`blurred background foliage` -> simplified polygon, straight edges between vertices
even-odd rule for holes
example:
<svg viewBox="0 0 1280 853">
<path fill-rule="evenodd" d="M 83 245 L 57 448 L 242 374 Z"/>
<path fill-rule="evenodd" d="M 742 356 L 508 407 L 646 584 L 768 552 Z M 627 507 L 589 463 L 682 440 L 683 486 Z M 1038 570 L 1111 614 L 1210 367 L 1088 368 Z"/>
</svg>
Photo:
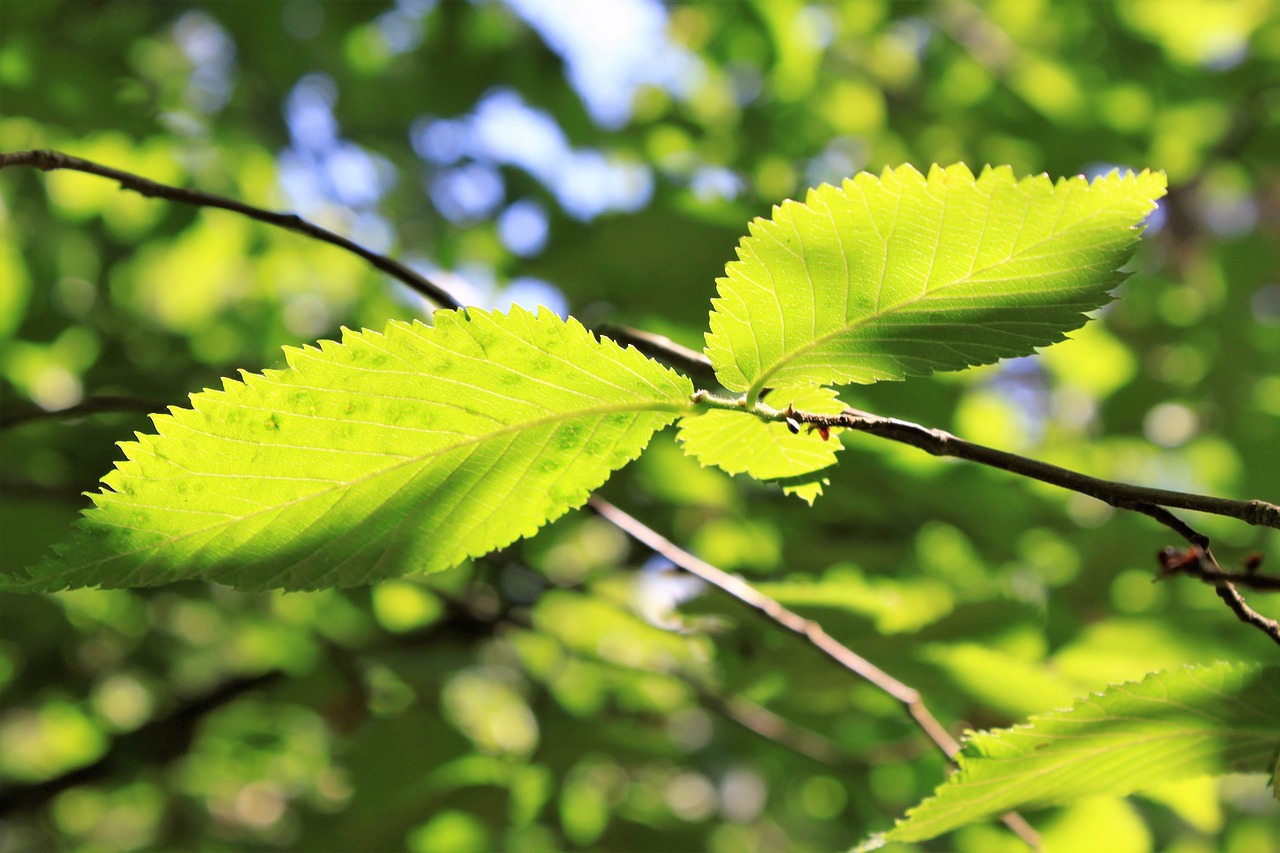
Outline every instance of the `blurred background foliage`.
<svg viewBox="0 0 1280 853">
<path fill-rule="evenodd" d="M 1019 173 L 1094 174 L 1117 167 L 1166 169 L 1171 185 L 1117 301 L 1070 341 L 1042 355 L 958 374 L 849 391 L 846 402 L 1102 476 L 1235 497 L 1280 498 L 1280 243 L 1280 19 L 1268 0 L 714 2 L 661 5 L 653 0 L 165 2 L 20 0 L 0 4 L 0 150 L 55 148 L 152 178 L 295 212 L 416 265 L 473 305 L 542 304 L 594 326 L 628 323 L 698 347 L 715 281 L 750 217 L 814 184 L 902 162 L 1010 163 Z M 0 851 L 185 849 L 486 851 L 619 850 L 843 850 L 933 789 L 945 765 L 891 701 L 744 609 L 678 576 L 600 519 L 577 512 L 513 548 L 443 574 L 339 592 L 249 595 L 198 583 L 147 590 L 0 597 Z M 773 489 L 698 468 L 665 435 L 605 488 L 609 498 L 723 568 L 743 574 L 924 694 L 952 728 L 1001 726 L 1150 670 L 1218 659 L 1275 661 L 1276 649 L 1192 581 L 1151 582 L 1168 530 L 1079 496 L 855 435 L 813 510 Z M 280 347 L 431 312 L 421 299 L 341 251 L 225 213 L 149 201 L 92 176 L 13 170 L 0 174 L 0 551 L 7 566 L 36 559 L 66 528 L 144 416 L 236 372 L 281 364 Z M 1029 816 L 1054 851 L 1279 851 L 1276 805 L 1260 776 L 1169 784 L 1129 800 L 1099 799 Z M 1228 563 L 1255 549 L 1280 560 L 1277 532 L 1196 518 Z M 974 825 L 921 850 L 1020 850 L 1004 828 Z"/>
</svg>

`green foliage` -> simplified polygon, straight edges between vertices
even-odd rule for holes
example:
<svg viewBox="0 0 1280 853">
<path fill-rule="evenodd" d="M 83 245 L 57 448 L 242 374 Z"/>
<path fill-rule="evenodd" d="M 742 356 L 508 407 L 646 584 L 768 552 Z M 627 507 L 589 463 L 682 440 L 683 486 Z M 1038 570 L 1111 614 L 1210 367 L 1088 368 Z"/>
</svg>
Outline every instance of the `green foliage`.
<svg viewBox="0 0 1280 853">
<path fill-rule="evenodd" d="M 971 734 L 958 758 L 959 768 L 935 793 L 878 841 L 923 841 L 983 818 L 1025 808 L 1036 809 L 1094 796 L 1130 794 L 1187 778 L 1236 772 L 1260 773 L 1270 768 L 1280 744 L 1280 668 L 1223 663 L 1151 674 L 1141 682 L 1113 686 L 1064 710 L 1032 717 L 1025 726 Z"/>
<path fill-rule="evenodd" d="M 1163 173 L 1113 174 L 1090 183 L 1083 176 L 1052 182 L 1045 174 L 1016 181 L 1010 168 L 985 169 L 976 180 L 964 164 L 944 168 L 932 167 L 927 178 L 910 166 L 848 178 L 840 188 L 825 186 L 809 192 L 805 203 L 785 201 L 768 221 L 756 219 L 720 283 L 706 346 L 721 383 L 754 399 L 770 385 L 865 383 L 989 363 L 1062 340 L 1065 333 L 1084 324 L 1084 313 L 1106 303 L 1137 237 L 1135 227 L 1165 190 Z"/>
<path fill-rule="evenodd" d="M 53 147 L 156 179 L 298 214 L 402 259 L 486 310 L 547 303 L 596 330 L 629 325 L 701 347 L 711 297 L 746 223 L 779 205 L 800 212 L 806 189 L 898 163 L 1008 163 L 1013 175 L 1165 171 L 1170 185 L 1109 305 L 1045 354 L 910 380 L 841 386 L 840 402 L 1102 477 L 1226 497 L 1275 499 L 1280 438 L 1280 299 L 1275 201 L 1280 195 L 1274 83 L 1280 73 L 1280 13 L 1270 4 L 1168 0 L 906 3 L 871 0 L 663 4 L 651 2 L 108 3 L 0 2 L 0 151 Z M 893 701 L 740 603 L 664 571 L 652 552 L 593 514 L 567 512 L 533 536 L 439 572 L 317 592 L 243 592 L 199 579 L 147 588 L 0 595 L 0 850 L 446 850 L 843 851 L 928 797 L 948 774 L 944 760 Z M 759 437 L 731 448 L 663 432 L 603 486 L 605 497 L 688 549 L 747 580 L 921 693 L 943 726 L 1001 730 L 1091 693 L 1192 664 L 1275 665 L 1275 645 L 1227 613 L 1213 590 L 1179 577 L 1152 584 L 1153 554 L 1178 538 L 1146 517 L 998 471 L 937 458 L 857 432 L 793 434 L 748 407 L 674 412 L 677 424 Z M 284 367 L 280 348 L 429 317 L 429 306 L 349 253 L 229 214 L 143 198 L 90 176 L 3 169 L 0 184 L 0 575 L 19 578 L 64 538 L 126 439 L 157 430 L 145 417 L 237 373 Z M 1025 814 L 1051 850 L 1276 852 L 1277 804 L 1264 772 L 1186 780 L 1126 796 L 1091 797 Z M 1280 551 L 1277 532 L 1195 514 L 1225 567 Z M 1026 848 L 995 820 L 985 818 L 908 849 L 992 853 Z M 568 5 L 590 37 L 567 40 L 550 13 Z M 760 483 L 755 474 L 833 459 L 842 463 Z M 1280 617 L 1277 596 L 1241 590 L 1263 616 Z M 794 481 L 818 500 L 810 507 L 781 495 Z"/>
<path fill-rule="evenodd" d="M 128 460 L 107 476 L 78 538 L 34 570 L 0 577 L 0 589 L 49 591 L 82 586 L 147 586 L 197 577 L 241 588 L 309 589 L 367 583 L 413 571 L 434 572 L 507 545 L 577 505 L 646 446 L 653 433 L 681 414 L 682 447 L 705 464 L 771 481 L 812 503 L 823 483 L 809 475 L 836 462 L 829 429 L 802 432 L 794 420 L 762 422 L 737 404 L 694 414 L 691 382 L 638 353 L 592 337 L 579 323 L 517 309 L 511 314 L 437 311 L 434 326 L 392 324 L 385 333 L 348 333 L 342 344 L 287 350 L 289 369 L 224 383 L 224 390 L 192 395 L 192 409 L 156 416 L 156 433 L 123 445 Z M 839 414 L 845 407 L 823 383 L 894 376 L 888 362 L 904 365 L 901 374 L 1022 354 L 1058 338 L 1105 298 L 1140 220 L 1164 189 L 1159 173 L 1051 182 L 1044 176 L 1014 183 L 1007 168 L 989 169 L 976 181 L 964 165 L 932 169 L 927 180 L 909 166 L 814 191 L 807 206 L 787 205 L 767 224 L 757 220 L 716 300 L 707 352 L 716 359 L 729 303 L 738 298 L 748 319 L 765 300 L 777 306 L 776 320 L 744 321 L 728 339 L 757 363 L 745 402 L 777 376 L 798 384 L 769 391 L 767 405 L 815 414 Z M 720 367 L 717 374 L 729 388 L 740 384 Z M 833 251 L 845 274 L 833 274 Z"/>
<path fill-rule="evenodd" d="M 78 538 L 31 572 L 0 576 L 0 589 L 53 590 L 82 586 L 148 586 L 196 577 L 237 587 L 301 589 L 362 584 L 412 571 L 439 571 L 506 545 L 580 504 L 615 470 L 635 457 L 655 432 L 689 407 L 690 382 L 633 350 L 596 339 L 579 324 L 517 308 L 510 313 L 437 311 L 433 327 L 392 323 L 384 333 L 347 333 L 342 342 L 286 351 L 290 368 L 224 382 L 224 389 L 192 395 L 192 407 L 154 416 L 156 432 L 122 446 L 128 459 L 107 476 Z"/>
</svg>

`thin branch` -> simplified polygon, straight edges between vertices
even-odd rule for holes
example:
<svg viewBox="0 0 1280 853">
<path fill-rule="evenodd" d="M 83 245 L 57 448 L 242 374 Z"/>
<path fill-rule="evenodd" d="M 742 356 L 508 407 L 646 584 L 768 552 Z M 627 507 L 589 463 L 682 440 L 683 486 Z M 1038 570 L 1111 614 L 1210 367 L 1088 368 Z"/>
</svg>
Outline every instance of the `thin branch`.
<svg viewBox="0 0 1280 853">
<path fill-rule="evenodd" d="M 1168 506 L 1236 518 L 1252 525 L 1280 528 L 1280 506 L 1259 500 L 1242 501 L 1139 486 L 1099 478 L 964 440 L 947 432 L 850 408 L 838 415 L 821 415 L 788 409 L 782 412 L 758 403 L 751 412 L 765 419 L 830 428 L 842 427 L 907 444 L 934 455 L 972 461 L 1091 496 L 1114 507 L 1145 514 L 1177 533 L 1212 560 L 1212 565 L 1192 574 L 1215 586 L 1218 595 L 1241 621 L 1260 630 L 1280 645 L 1280 625 L 1251 609 L 1233 584 L 1269 591 L 1280 589 L 1280 584 L 1263 575 L 1224 573 L 1210 554 L 1209 538 L 1169 511 Z M 738 401 L 715 400 L 703 392 L 695 396 L 704 404 L 725 408 L 739 408 Z"/>
<path fill-rule="evenodd" d="M 698 691 L 703 703 L 754 734 L 824 765 L 835 767 L 848 764 L 851 760 L 837 745 L 827 738 L 785 718 L 766 708 L 740 696 L 722 697 L 706 691 Z"/>
<path fill-rule="evenodd" d="M 694 394 L 694 401 L 709 408 L 746 411 L 765 420 L 817 427 L 849 429 L 915 447 L 935 456 L 963 459 L 1054 485 L 1098 499 L 1114 507 L 1146 514 L 1175 529 L 1193 543 L 1201 536 L 1161 509 L 1170 507 L 1235 518 L 1251 525 L 1280 529 L 1280 506 L 1261 500 L 1237 500 L 1143 486 L 1103 479 L 962 439 L 946 431 L 850 408 L 835 416 L 791 409 L 777 410 L 761 403 L 749 408 L 742 401 L 717 398 L 703 390 Z"/>
<path fill-rule="evenodd" d="M 1280 506 L 1260 500 L 1235 500 L 1177 491 L 1145 487 L 1091 476 L 1019 455 L 967 441 L 942 430 L 930 429 L 914 423 L 851 409 L 833 416 L 795 412 L 790 415 L 798 422 L 846 428 L 910 445 L 936 456 L 959 458 L 1003 470 L 1093 497 L 1115 507 L 1155 516 L 1152 507 L 1178 508 L 1234 518 L 1252 525 L 1280 529 Z M 783 412 L 773 419 L 781 420 Z"/>
<path fill-rule="evenodd" d="M 959 744 L 925 707 L 919 692 L 892 677 L 833 638 L 816 622 L 796 614 L 736 576 L 730 574 L 684 550 L 628 514 L 597 495 L 592 495 L 588 504 L 604 518 L 625 533 L 682 569 L 753 607 L 781 626 L 804 637 L 823 654 L 891 696 L 905 707 L 920 727 L 949 758 L 959 751 Z"/>
<path fill-rule="evenodd" d="M 139 762 L 162 766 L 188 751 L 200 723 L 206 716 L 250 691 L 270 686 L 285 677 L 282 672 L 273 670 L 263 674 L 233 679 L 224 683 L 205 695 L 187 702 L 165 717 L 148 723 L 134 731 L 115 738 L 103 756 L 94 762 L 41 782 L 13 786 L 0 790 L 0 816 L 41 808 L 62 792 L 74 787 L 92 783 L 126 772 L 135 771 Z"/>
<path fill-rule="evenodd" d="M 837 664 L 871 684 L 900 703 L 921 731 L 951 760 L 960 752 L 960 745 L 928 709 L 919 691 L 894 678 L 829 635 L 819 623 L 801 616 L 758 590 L 742 579 L 730 574 L 684 550 L 649 527 L 597 495 L 592 495 L 588 504 L 606 520 L 674 565 L 727 593 L 747 605 L 761 612 L 776 624 L 805 638 L 812 646 Z M 1019 816 L 1012 812 L 1003 818 L 1006 825 L 1031 847 L 1039 848 L 1039 835 Z"/>
<path fill-rule="evenodd" d="M 46 171 L 65 169 L 94 175 L 117 181 L 122 188 L 142 195 L 200 207 L 218 208 L 240 214 L 255 220 L 302 234 L 343 249 L 364 259 L 374 267 L 400 281 L 438 306 L 446 308 L 461 308 L 461 304 L 446 290 L 403 264 L 387 256 L 368 249 L 334 232 L 303 219 L 295 214 L 270 211 L 215 194 L 158 183 L 134 174 L 53 150 L 31 150 L 0 154 L 0 169 L 11 166 L 27 166 Z"/>
<path fill-rule="evenodd" d="M 668 364 L 681 370 L 693 378 L 701 380 L 706 384 L 717 385 L 718 381 L 712 363 L 708 357 L 702 353 L 684 346 L 665 336 L 630 327 L 606 324 L 599 328 L 600 334 L 608 337 L 622 344 L 629 344 L 654 359 Z"/>
<path fill-rule="evenodd" d="M 1280 622 L 1263 616 L 1249 606 L 1234 585 L 1228 581 L 1215 584 L 1215 592 L 1241 621 L 1260 630 L 1278 644 L 1280 644 Z"/>
<path fill-rule="evenodd" d="M 1260 630 L 1278 644 L 1280 644 L 1280 622 L 1266 617 L 1251 608 L 1236 588 L 1235 582 L 1257 582 L 1261 575 L 1225 573 L 1207 545 L 1193 544 L 1187 549 L 1166 548 L 1159 553 L 1158 558 L 1161 568 L 1159 578 L 1180 574 L 1191 575 L 1213 585 L 1216 593 L 1241 621 Z M 1266 578 L 1270 582 L 1278 579 Z M 1280 588 L 1278 584 L 1272 588 Z"/>
</svg>

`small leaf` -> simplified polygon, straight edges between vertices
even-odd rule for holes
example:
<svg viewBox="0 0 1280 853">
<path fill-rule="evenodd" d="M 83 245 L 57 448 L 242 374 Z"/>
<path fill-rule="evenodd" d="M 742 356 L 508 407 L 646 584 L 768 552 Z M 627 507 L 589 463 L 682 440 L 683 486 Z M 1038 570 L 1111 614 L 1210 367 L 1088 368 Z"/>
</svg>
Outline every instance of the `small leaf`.
<svg viewBox="0 0 1280 853">
<path fill-rule="evenodd" d="M 1106 303 L 1138 236 L 1137 224 L 1154 208 L 1166 185 L 1163 173 L 1111 174 L 1090 184 L 1083 176 L 1052 182 L 1045 174 L 1016 181 L 1009 167 L 986 168 L 977 180 L 964 164 L 931 168 L 927 179 L 910 166 L 886 170 L 878 177 L 862 172 L 839 187 L 825 186 L 810 191 L 804 204 L 790 200 L 774 208 L 772 220 L 755 219 L 719 283 L 705 348 L 723 385 L 753 399 L 767 386 L 863 383 L 962 368 L 1028 354 L 1085 323 L 1084 313 Z"/>
<path fill-rule="evenodd" d="M 0 576 L 0 590 L 53 590 L 82 586 L 148 586 L 197 577 L 243 588 L 299 589 L 360 584 L 409 572 L 441 570 L 533 534 L 542 524 L 585 502 L 591 490 L 640 452 L 653 433 L 690 408 L 691 382 L 635 351 L 594 337 L 576 321 L 516 309 L 510 315 L 476 310 L 435 312 L 435 327 L 391 322 L 385 333 L 344 331 L 343 342 L 286 350 L 289 368 L 224 381 L 224 389 L 191 395 L 192 407 L 153 417 L 156 433 L 122 444 L 127 459 L 107 476 L 76 537 L 38 567 Z"/>
<path fill-rule="evenodd" d="M 696 458 L 705 466 L 716 466 L 733 475 L 744 473 L 761 480 L 787 479 L 786 491 L 797 494 L 810 503 L 821 491 L 821 479 L 801 476 L 833 465 L 841 445 L 838 440 L 824 440 L 819 433 L 802 426 L 796 431 L 784 422 L 764 422 L 751 413 L 716 409 L 682 418 L 679 427 L 678 439 L 686 453 Z M 775 408 L 785 409 L 790 403 L 795 409 L 818 414 L 838 414 L 845 408 L 830 388 L 776 388 L 766 395 L 766 402 Z"/>
<path fill-rule="evenodd" d="M 970 735 L 959 757 L 957 771 L 891 830 L 876 839 L 905 842 L 926 840 L 964 825 L 1012 810 L 1032 809 L 1099 795 L 1125 795 L 1180 779 L 1232 772 L 1266 772 L 1280 743 L 1280 668 L 1224 662 L 1155 673 L 1140 682 L 1113 686 L 1064 710 L 1032 717 L 1027 725 Z"/>
</svg>

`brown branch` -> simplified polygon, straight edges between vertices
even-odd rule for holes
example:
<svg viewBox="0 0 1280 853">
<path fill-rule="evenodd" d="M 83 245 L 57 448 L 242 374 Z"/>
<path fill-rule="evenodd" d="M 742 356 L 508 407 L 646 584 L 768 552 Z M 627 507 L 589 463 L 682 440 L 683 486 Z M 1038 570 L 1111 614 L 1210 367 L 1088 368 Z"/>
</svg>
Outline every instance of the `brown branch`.
<svg viewBox="0 0 1280 853">
<path fill-rule="evenodd" d="M 1232 583 L 1226 581 L 1215 584 L 1215 592 L 1241 621 L 1260 630 L 1278 644 L 1280 644 L 1280 622 L 1263 616 L 1249 606 L 1239 592 Z"/>
<path fill-rule="evenodd" d="M 789 413 L 796 422 L 845 428 L 910 445 L 936 456 L 963 459 L 1006 471 L 1093 497 L 1114 507 L 1158 516 L 1153 507 L 1178 508 L 1234 518 L 1252 525 L 1280 529 L 1280 506 L 1260 500 L 1234 500 L 1178 491 L 1152 488 L 1098 478 L 1026 457 L 967 441 L 942 430 L 927 428 L 914 423 L 851 409 L 839 415 L 823 415 L 800 412 Z M 784 420 L 781 411 L 775 419 Z"/>
<path fill-rule="evenodd" d="M 820 415 L 788 409 L 775 414 L 774 419 L 829 428 L 842 427 L 907 444 L 936 456 L 957 458 L 993 467 L 1096 498 L 1116 508 L 1142 513 L 1173 530 L 1212 560 L 1208 538 L 1168 510 L 1173 507 L 1229 517 L 1254 525 L 1280 529 L 1280 506 L 1259 500 L 1242 501 L 1140 486 L 1102 479 L 961 439 L 945 431 L 853 409 L 838 415 Z M 1280 588 L 1273 578 L 1261 575 L 1225 573 L 1214 559 L 1212 565 L 1191 574 L 1215 586 L 1218 595 L 1241 621 L 1262 631 L 1280 645 L 1280 625 L 1251 609 L 1233 584 L 1271 592 Z"/>
<path fill-rule="evenodd" d="M 596 495 L 589 499 L 590 506 L 610 523 L 680 568 L 729 594 L 759 611 L 781 626 L 804 637 L 823 654 L 891 696 L 905 707 L 921 728 L 949 758 L 959 751 L 959 744 L 924 706 L 919 692 L 895 679 L 833 638 L 816 622 L 796 614 L 741 579 L 724 571 L 684 550 L 628 514 Z"/>
<path fill-rule="evenodd" d="M 708 357 L 702 353 L 684 346 L 665 336 L 630 327 L 606 324 L 599 328 L 600 334 L 610 338 L 621 344 L 631 345 L 649 357 L 680 369 L 688 375 L 710 385 L 719 385 L 712 363 Z"/>
<path fill-rule="evenodd" d="M 295 214 L 270 211 L 215 194 L 158 183 L 134 174 L 52 150 L 31 150 L 0 154 L 0 169 L 11 166 L 27 166 L 46 171 L 65 169 L 116 180 L 122 188 L 142 195 L 195 206 L 223 209 L 336 246 L 360 257 L 377 269 L 393 277 L 438 306 L 446 308 L 461 308 L 461 304 L 446 290 L 403 264 L 387 256 L 368 249 L 334 232 L 303 219 Z"/>
<path fill-rule="evenodd" d="M 588 500 L 592 509 L 629 536 L 681 569 L 718 588 L 763 614 L 776 624 L 805 638 L 813 647 L 833 661 L 898 701 L 917 726 L 950 760 L 960 752 L 960 744 L 930 712 L 918 690 L 901 682 L 836 640 L 816 621 L 803 617 L 761 592 L 739 577 L 730 574 L 684 550 L 649 527 L 597 495 Z M 1039 838 L 1033 829 L 1015 812 L 1002 817 L 1008 827 L 1033 848 L 1038 848 Z"/>
<path fill-rule="evenodd" d="M 766 708 L 740 696 L 723 697 L 706 691 L 698 691 L 703 703 L 754 734 L 824 765 L 835 767 L 848 764 L 851 760 L 837 745 L 827 738 L 787 719 Z"/>
<path fill-rule="evenodd" d="M 1188 549 L 1164 548 L 1157 557 L 1161 567 L 1158 577 L 1162 578 L 1179 574 L 1191 575 L 1213 585 L 1216 593 L 1241 621 L 1260 630 L 1280 645 L 1280 622 L 1266 617 L 1251 608 L 1236 588 L 1235 583 L 1247 581 L 1253 583 L 1264 579 L 1270 582 L 1275 582 L 1275 586 L 1258 588 L 1280 588 L 1280 579 L 1270 578 L 1248 574 L 1229 573 L 1223 570 L 1207 545 L 1193 544 Z"/>
</svg>

